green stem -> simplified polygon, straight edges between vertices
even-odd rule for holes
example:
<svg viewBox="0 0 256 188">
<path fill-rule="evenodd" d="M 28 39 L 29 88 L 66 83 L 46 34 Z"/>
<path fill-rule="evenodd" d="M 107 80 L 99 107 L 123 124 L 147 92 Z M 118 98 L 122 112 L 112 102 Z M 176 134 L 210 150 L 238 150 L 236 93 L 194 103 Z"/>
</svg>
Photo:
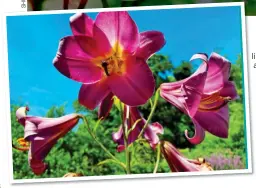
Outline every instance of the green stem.
<svg viewBox="0 0 256 188">
<path fill-rule="evenodd" d="M 144 133 L 144 132 L 152 118 L 154 113 L 157 106 L 158 101 L 160 93 L 159 94 L 160 90 L 161 89 L 157 89 L 155 96 L 154 103 L 148 118 L 138 137 L 139 139 Z"/>
<path fill-rule="evenodd" d="M 127 174 L 130 174 L 131 173 L 130 160 L 130 154 L 128 146 L 128 132 L 127 125 L 125 125 L 126 115 L 124 116 L 122 108 L 122 104 L 120 101 L 120 110 L 121 114 L 122 126 L 123 131 L 124 143 L 125 147 L 126 161 L 126 168 Z"/>
<path fill-rule="evenodd" d="M 126 168 L 125 164 L 124 164 L 117 159 L 102 143 L 98 140 L 96 136 L 91 129 L 87 120 L 84 116 L 81 115 L 80 117 L 82 118 L 85 124 L 88 131 L 91 136 L 100 147 L 114 160 L 119 164 L 125 169 L 126 169 Z"/>
<path fill-rule="evenodd" d="M 160 142 L 157 146 L 157 159 L 153 173 L 157 173 L 157 171 L 159 164 L 161 156 L 161 153 Z"/>
</svg>

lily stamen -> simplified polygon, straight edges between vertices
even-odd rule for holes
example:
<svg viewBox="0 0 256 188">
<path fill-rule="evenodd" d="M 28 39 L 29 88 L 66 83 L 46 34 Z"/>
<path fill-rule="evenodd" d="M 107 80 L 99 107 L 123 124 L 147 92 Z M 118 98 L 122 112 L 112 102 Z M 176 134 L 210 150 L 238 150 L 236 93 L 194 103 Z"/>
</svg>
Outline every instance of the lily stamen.
<svg viewBox="0 0 256 188">
<path fill-rule="evenodd" d="M 29 149 L 30 143 L 23 138 L 19 138 L 18 140 L 17 138 L 17 144 L 18 142 L 19 146 L 15 146 L 12 142 L 12 147 L 17 150 L 22 151 L 28 151 Z M 19 147 L 20 146 L 22 147 Z"/>
<path fill-rule="evenodd" d="M 197 110 L 202 111 L 216 111 L 223 107 L 231 101 L 231 97 L 227 96 L 229 97 L 224 97 L 220 96 L 220 93 L 218 92 L 216 93 L 215 93 L 207 97 L 203 98 L 202 97 L 199 107 L 199 109 Z"/>
</svg>

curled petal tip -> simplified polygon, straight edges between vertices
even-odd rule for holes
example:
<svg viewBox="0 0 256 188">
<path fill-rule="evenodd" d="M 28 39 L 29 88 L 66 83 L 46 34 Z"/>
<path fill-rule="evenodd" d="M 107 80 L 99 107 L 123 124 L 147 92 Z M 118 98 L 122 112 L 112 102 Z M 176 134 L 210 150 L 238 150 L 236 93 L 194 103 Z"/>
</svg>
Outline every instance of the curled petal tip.
<svg viewBox="0 0 256 188">
<path fill-rule="evenodd" d="M 16 113 L 16 117 L 18 121 L 20 121 L 26 117 L 27 115 L 27 111 L 29 111 L 29 109 L 26 105 L 25 107 L 21 107 L 17 109 Z M 22 124 L 25 123 L 24 121 Z"/>
<path fill-rule="evenodd" d="M 208 55 L 204 53 L 196 53 L 198 54 L 194 54 L 191 58 L 190 61 L 197 60 L 195 59 L 200 59 L 206 62 L 208 59 Z"/>
<path fill-rule="evenodd" d="M 198 126 L 198 121 L 197 123 L 195 119 L 194 122 L 194 126 L 195 128 L 194 135 L 193 137 L 189 137 L 188 132 L 188 130 L 183 131 L 185 132 L 185 136 L 191 144 L 195 144 L 195 145 L 199 144 L 204 140 L 205 136 L 205 131 L 199 124 Z"/>
</svg>

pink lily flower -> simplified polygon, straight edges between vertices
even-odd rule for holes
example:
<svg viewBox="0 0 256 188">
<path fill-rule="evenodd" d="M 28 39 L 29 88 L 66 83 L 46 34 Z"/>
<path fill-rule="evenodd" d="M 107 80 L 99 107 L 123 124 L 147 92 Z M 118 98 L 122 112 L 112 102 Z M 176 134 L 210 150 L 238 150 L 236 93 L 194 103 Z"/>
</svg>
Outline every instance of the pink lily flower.
<svg viewBox="0 0 256 188">
<path fill-rule="evenodd" d="M 229 81 L 231 64 L 228 60 L 216 53 L 212 53 L 208 61 L 206 54 L 197 54 L 192 57 L 191 60 L 199 59 L 203 60 L 203 62 L 196 72 L 188 78 L 177 82 L 169 83 L 165 83 L 160 86 L 160 95 L 166 100 L 178 108 L 192 119 L 195 127 L 195 133 L 193 137 L 189 138 L 187 130 L 185 131 L 185 135 L 190 142 L 194 144 L 198 144 L 202 142 L 205 136 L 205 130 L 216 136 L 223 138 L 228 138 L 229 116 L 229 111 L 227 103 L 238 98 L 234 82 Z"/>
<path fill-rule="evenodd" d="M 181 154 L 172 144 L 166 141 L 162 141 L 161 144 L 161 151 L 165 158 L 172 172 L 184 172 L 203 171 L 213 171 L 213 169 L 210 164 L 211 163 L 204 162 L 206 161 L 202 158 L 195 160 L 188 159 Z"/>
<path fill-rule="evenodd" d="M 130 114 L 130 118 L 127 120 L 127 124 L 128 130 L 131 129 L 135 122 L 137 122 L 136 126 L 135 127 L 130 133 L 128 136 L 128 145 L 136 141 L 140 133 L 146 122 L 146 121 L 141 115 L 137 107 L 129 107 Z M 164 130 L 162 126 L 162 125 L 157 122 L 151 124 L 149 124 L 145 130 L 144 134 L 144 138 L 149 142 L 151 147 L 154 149 L 159 142 L 159 139 L 158 134 L 163 134 Z M 123 131 L 122 126 L 120 126 L 119 130 L 111 135 L 114 141 L 118 144 L 117 149 L 118 153 L 124 150 L 125 148 L 124 144 Z M 126 114 L 127 108 L 127 106 L 125 106 L 124 114 Z"/>
<path fill-rule="evenodd" d="M 165 40 L 162 33 L 157 31 L 150 31 L 139 33 L 138 29 L 135 23 L 127 12 L 123 11 L 119 12 L 102 12 L 98 14 L 95 21 L 85 14 L 76 14 L 70 18 L 70 24 L 74 36 L 70 36 L 63 38 L 60 42 L 56 58 L 54 60 L 54 66 L 63 74 L 69 78 L 79 82 L 83 83 L 79 93 L 79 103 L 91 110 L 95 108 L 100 104 L 104 104 L 103 111 L 107 113 L 113 103 L 109 100 L 111 95 L 115 95 L 124 103 L 130 106 L 136 106 L 144 104 L 153 94 L 155 87 L 155 83 L 153 75 L 146 61 L 151 55 L 163 47 Z M 104 99 L 109 101 L 103 102 Z"/>
<path fill-rule="evenodd" d="M 52 148 L 60 138 L 64 136 L 78 123 L 80 116 L 77 114 L 72 114 L 66 115 L 62 117 L 56 118 L 48 118 L 33 116 L 27 116 L 28 107 L 21 107 L 16 111 L 16 115 L 18 122 L 24 126 L 24 139 L 30 143 L 29 153 L 28 156 L 29 164 L 32 170 L 36 175 L 40 175 L 46 171 L 48 165 L 44 163 L 44 160 Z"/>
</svg>

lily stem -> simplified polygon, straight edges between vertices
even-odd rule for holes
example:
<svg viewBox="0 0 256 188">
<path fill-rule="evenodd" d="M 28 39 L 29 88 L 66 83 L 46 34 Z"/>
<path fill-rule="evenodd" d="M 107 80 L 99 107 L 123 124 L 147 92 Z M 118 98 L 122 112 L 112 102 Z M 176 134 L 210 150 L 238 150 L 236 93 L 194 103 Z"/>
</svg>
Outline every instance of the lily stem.
<svg viewBox="0 0 256 188">
<path fill-rule="evenodd" d="M 122 125 L 124 141 L 125 148 L 126 160 L 126 168 L 127 174 L 130 174 L 131 173 L 130 160 L 131 162 L 130 157 L 130 152 L 128 146 L 128 133 L 127 120 L 126 122 L 127 118 L 125 113 L 125 116 L 123 113 L 122 104 L 120 101 L 120 109 L 121 115 Z M 129 113 L 129 107 L 127 110 L 127 113 Z"/>
<path fill-rule="evenodd" d="M 157 106 L 158 101 L 160 93 L 159 94 L 160 90 L 161 89 L 157 89 L 154 100 L 154 103 L 150 113 L 146 122 L 139 135 L 138 138 L 141 138 L 145 131 L 145 130 L 150 122 L 152 118 L 154 113 Z"/>
<path fill-rule="evenodd" d="M 158 143 L 157 148 L 157 159 L 153 173 L 157 173 L 158 168 L 161 156 L 161 152 L 160 143 Z"/>
<path fill-rule="evenodd" d="M 126 168 L 125 164 L 118 160 L 104 145 L 98 140 L 96 136 L 91 129 L 89 125 L 88 121 L 85 117 L 81 115 L 81 117 L 83 120 L 89 133 L 91 136 L 100 147 L 115 161 L 121 166 L 125 169 L 126 169 Z"/>
</svg>

